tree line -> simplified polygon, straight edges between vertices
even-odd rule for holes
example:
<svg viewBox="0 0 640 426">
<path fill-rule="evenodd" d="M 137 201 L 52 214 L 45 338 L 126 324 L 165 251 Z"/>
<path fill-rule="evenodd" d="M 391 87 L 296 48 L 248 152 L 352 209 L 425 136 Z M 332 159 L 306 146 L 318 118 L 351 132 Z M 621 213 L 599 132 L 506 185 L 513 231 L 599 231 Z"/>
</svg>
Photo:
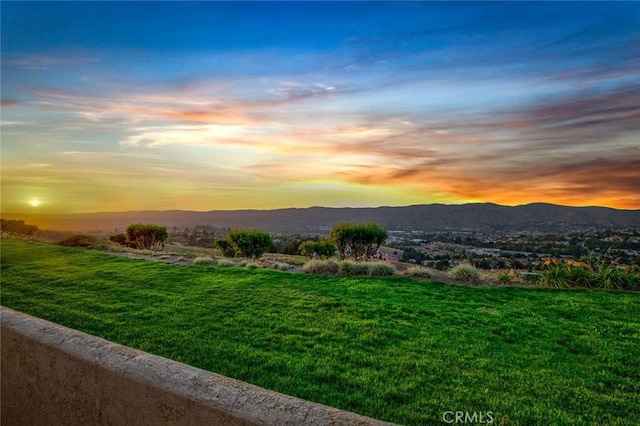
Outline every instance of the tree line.
<svg viewBox="0 0 640 426">
<path fill-rule="evenodd" d="M 32 236 L 38 231 L 38 227 L 36 225 L 32 225 L 26 224 L 24 220 L 14 220 L 0 219 L 0 228 L 2 232 L 21 235 Z"/>
<path fill-rule="evenodd" d="M 328 238 L 315 241 L 304 241 L 299 244 L 297 252 L 305 256 L 327 258 L 334 256 L 337 251 L 342 259 L 350 257 L 356 260 L 362 260 L 375 255 L 380 246 L 388 237 L 388 232 L 376 223 L 341 223 L 333 227 Z M 221 251 L 224 257 L 239 257 L 258 258 L 274 245 L 273 237 L 268 233 L 259 229 L 241 230 L 232 230 L 223 238 L 215 240 L 214 246 Z M 150 224 L 138 224 L 129 225 L 126 230 L 126 234 L 118 234 L 110 236 L 109 240 L 128 247 L 157 251 L 163 250 L 168 234 L 166 227 Z"/>
</svg>

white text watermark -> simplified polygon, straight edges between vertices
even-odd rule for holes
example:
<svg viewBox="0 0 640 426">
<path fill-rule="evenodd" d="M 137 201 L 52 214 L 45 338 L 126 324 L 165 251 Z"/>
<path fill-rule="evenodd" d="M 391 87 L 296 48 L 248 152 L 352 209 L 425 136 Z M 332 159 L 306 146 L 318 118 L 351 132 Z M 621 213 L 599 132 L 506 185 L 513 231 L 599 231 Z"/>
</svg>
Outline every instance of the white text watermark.
<svg viewBox="0 0 640 426">
<path fill-rule="evenodd" d="M 478 412 L 478 411 L 471 412 L 465 411 L 445 411 L 442 416 L 443 421 L 448 424 L 490 424 L 494 422 L 494 417 L 493 412 L 489 411 L 484 412 L 482 411 Z"/>
</svg>

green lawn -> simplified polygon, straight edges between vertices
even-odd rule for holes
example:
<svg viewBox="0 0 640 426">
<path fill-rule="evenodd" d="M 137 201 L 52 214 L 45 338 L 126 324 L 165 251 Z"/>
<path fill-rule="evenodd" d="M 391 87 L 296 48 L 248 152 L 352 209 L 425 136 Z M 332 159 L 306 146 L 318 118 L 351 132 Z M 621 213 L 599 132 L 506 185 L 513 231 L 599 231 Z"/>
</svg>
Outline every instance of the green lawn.
<svg viewBox="0 0 640 426">
<path fill-rule="evenodd" d="M 270 389 L 385 420 L 407 424 L 441 424 L 444 411 L 492 412 L 495 424 L 640 425 L 640 293 L 610 291 L 533 289 L 506 287 L 467 287 L 415 281 L 405 278 L 355 278 L 314 276 L 265 270 L 167 265 L 158 262 L 126 259 L 97 252 L 3 238 L 1 250 L 2 305 L 129 346 L 252 383 Z"/>
</svg>

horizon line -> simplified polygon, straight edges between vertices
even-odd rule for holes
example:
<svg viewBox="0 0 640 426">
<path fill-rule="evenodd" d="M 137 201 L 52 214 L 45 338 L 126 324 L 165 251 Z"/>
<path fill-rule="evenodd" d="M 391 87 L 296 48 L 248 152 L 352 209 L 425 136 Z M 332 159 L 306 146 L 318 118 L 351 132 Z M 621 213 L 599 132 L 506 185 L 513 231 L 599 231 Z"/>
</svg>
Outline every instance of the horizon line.
<svg viewBox="0 0 640 426">
<path fill-rule="evenodd" d="M 575 206 L 540 201 L 536 202 L 513 205 L 501 204 L 493 202 L 442 203 L 425 203 L 419 204 L 397 205 L 363 206 L 320 206 L 316 205 L 307 207 L 288 207 L 268 209 L 225 209 L 203 210 L 184 210 L 178 209 L 156 210 L 132 210 L 110 211 L 85 212 L 69 213 L 25 212 L 0 212 L 0 216 L 69 216 L 111 214 L 144 213 L 167 213 L 171 212 L 192 213 L 235 212 L 270 212 L 288 210 L 332 209 L 333 210 L 344 209 L 359 210 L 389 208 L 403 208 L 425 206 L 448 206 L 493 205 L 498 207 L 515 208 L 536 205 L 544 205 L 557 207 L 574 208 L 600 208 L 621 211 L 640 211 L 640 209 L 624 209 L 607 206 L 593 205 Z"/>
</svg>

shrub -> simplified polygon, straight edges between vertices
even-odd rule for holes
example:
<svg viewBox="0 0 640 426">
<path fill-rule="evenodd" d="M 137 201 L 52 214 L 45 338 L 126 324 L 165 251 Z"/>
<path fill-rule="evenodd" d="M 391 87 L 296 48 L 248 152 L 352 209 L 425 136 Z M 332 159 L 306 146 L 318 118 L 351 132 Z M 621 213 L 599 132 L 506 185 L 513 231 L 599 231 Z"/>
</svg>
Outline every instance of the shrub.
<svg viewBox="0 0 640 426">
<path fill-rule="evenodd" d="M 499 283 L 504 284 L 511 284 L 515 279 L 515 277 L 511 271 L 507 270 L 503 271 L 501 271 L 497 276 L 496 278 Z"/>
<path fill-rule="evenodd" d="M 594 280 L 593 274 L 587 269 L 583 267 L 579 266 L 567 266 L 567 278 L 571 286 L 592 287 Z"/>
<path fill-rule="evenodd" d="M 113 235 L 109 236 L 109 240 L 123 246 L 129 246 L 129 242 L 126 235 L 121 233 Z"/>
<path fill-rule="evenodd" d="M 224 239 L 219 239 L 221 240 L 216 240 L 214 244 L 216 248 L 218 248 L 221 252 L 223 256 L 233 258 L 236 254 L 236 250 L 232 244 L 228 241 Z"/>
<path fill-rule="evenodd" d="M 330 275 L 337 274 L 339 270 L 339 266 L 336 262 L 328 261 L 311 260 L 303 265 L 302 271 L 309 274 L 317 274 Z"/>
<path fill-rule="evenodd" d="M 197 257 L 193 260 L 193 264 L 198 265 L 216 265 L 216 259 L 215 259 L 211 257 L 199 257 L 201 256 Z"/>
<path fill-rule="evenodd" d="M 286 261 L 288 264 L 296 266 L 303 266 L 307 261 L 301 258 L 293 257 L 289 258 L 287 258 Z"/>
<path fill-rule="evenodd" d="M 273 241 L 272 237 L 266 232 L 256 229 L 251 230 L 234 230 L 229 233 L 227 237 L 227 241 L 232 244 L 235 249 L 237 255 L 250 258 L 258 258 L 272 245 Z"/>
<path fill-rule="evenodd" d="M 579 265 L 555 263 L 550 265 L 540 273 L 540 283 L 545 286 L 562 288 L 573 287 L 596 287 L 605 289 L 636 290 L 640 290 L 640 276 L 632 270 L 628 270 L 622 269 L 614 265 L 601 265 L 592 270 L 588 267 Z"/>
<path fill-rule="evenodd" d="M 126 230 L 127 239 L 135 248 L 159 251 L 164 248 L 164 241 L 168 238 L 168 233 L 166 227 L 150 224 L 138 224 L 129 225 Z"/>
<path fill-rule="evenodd" d="M 231 267 L 235 266 L 235 263 L 230 259 L 222 259 L 217 262 L 217 266 L 220 267 Z"/>
<path fill-rule="evenodd" d="M 624 271 L 614 266 L 607 266 L 599 269 L 596 275 L 595 281 L 599 287 L 607 289 L 623 289 L 627 288 L 627 279 L 626 275 Z"/>
<path fill-rule="evenodd" d="M 373 276 L 391 276 L 397 273 L 396 269 L 393 265 L 383 262 L 373 262 L 368 264 L 369 270 L 369 274 Z"/>
<path fill-rule="evenodd" d="M 302 255 L 311 258 L 313 257 L 314 253 L 316 253 L 315 246 L 317 243 L 313 241 L 305 241 L 300 244 L 298 248 L 298 252 Z"/>
<path fill-rule="evenodd" d="M 627 270 L 626 273 L 628 278 L 627 287 L 628 290 L 640 291 L 640 273 L 636 272 L 632 270 Z"/>
<path fill-rule="evenodd" d="M 342 259 L 346 258 L 349 252 L 354 259 L 361 258 L 374 255 L 382 243 L 388 238 L 388 232 L 379 225 L 375 223 L 358 224 L 348 223 L 340 223 L 332 228 L 330 235 L 330 239 L 335 245 L 339 251 Z"/>
<path fill-rule="evenodd" d="M 328 258 L 333 256 L 337 250 L 336 246 L 327 240 L 321 240 L 317 242 L 313 241 L 306 241 L 300 244 L 299 249 L 298 248 L 300 254 L 311 258 L 315 255 L 321 258 Z"/>
<path fill-rule="evenodd" d="M 84 235 L 74 235 L 59 242 L 58 244 L 62 246 L 79 247 L 85 247 L 90 248 L 94 247 L 97 243 L 98 239 L 92 236 Z"/>
<path fill-rule="evenodd" d="M 291 267 L 289 264 L 281 262 L 277 262 L 274 264 L 274 268 L 281 271 L 288 271 Z"/>
<path fill-rule="evenodd" d="M 358 262 L 344 261 L 339 263 L 339 270 L 340 274 L 350 276 L 354 276 L 369 275 L 369 264 Z"/>
<path fill-rule="evenodd" d="M 404 272 L 404 275 L 406 275 L 417 278 L 432 278 L 432 274 L 429 269 L 422 266 L 413 266 L 409 268 Z"/>
<path fill-rule="evenodd" d="M 471 265 L 466 264 L 462 264 L 456 266 L 449 271 L 447 275 L 453 280 L 457 282 L 474 284 L 479 283 L 481 278 L 480 274 L 476 268 Z"/>
<path fill-rule="evenodd" d="M 29 236 L 31 236 L 38 231 L 38 227 L 35 225 L 30 225 L 26 224 L 24 220 L 12 220 L 0 219 L 0 229 L 4 232 Z"/>
<path fill-rule="evenodd" d="M 253 262 L 251 262 L 246 264 L 246 268 L 251 269 L 256 269 L 260 267 L 260 264 Z"/>
<path fill-rule="evenodd" d="M 568 275 L 568 268 L 563 265 L 559 264 L 555 265 L 553 264 L 541 271 L 539 280 L 540 284 L 547 287 L 564 288 L 569 287 L 570 282 Z"/>
<path fill-rule="evenodd" d="M 58 244 L 62 246 L 76 247 L 80 247 L 96 249 L 101 250 L 122 250 L 121 247 L 106 239 L 100 239 L 93 236 L 79 234 L 72 236 L 61 241 Z"/>
<path fill-rule="evenodd" d="M 632 267 L 624 271 L 627 278 L 627 289 L 630 290 L 640 291 L 640 270 Z"/>
</svg>

